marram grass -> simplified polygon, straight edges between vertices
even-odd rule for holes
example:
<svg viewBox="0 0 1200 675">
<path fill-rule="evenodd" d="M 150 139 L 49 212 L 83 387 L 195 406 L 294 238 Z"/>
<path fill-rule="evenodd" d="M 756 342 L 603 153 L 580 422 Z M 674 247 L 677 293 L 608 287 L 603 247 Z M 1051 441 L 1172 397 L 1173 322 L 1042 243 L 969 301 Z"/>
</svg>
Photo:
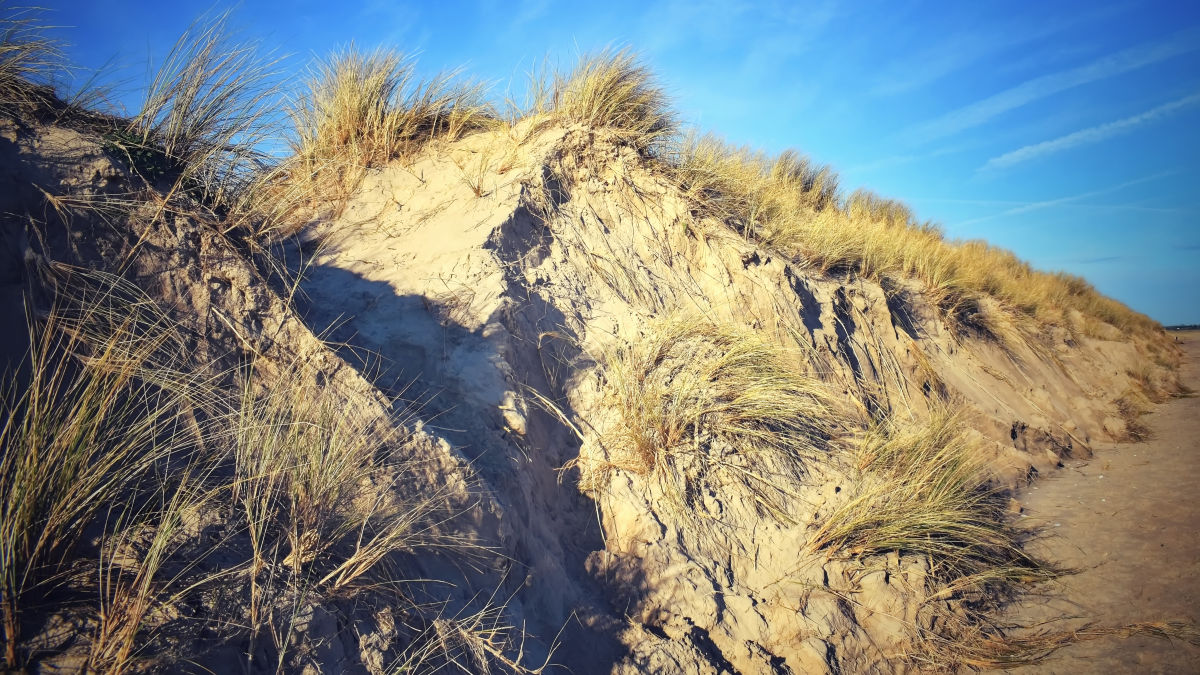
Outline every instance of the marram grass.
<svg viewBox="0 0 1200 675">
<path fill-rule="evenodd" d="M 999 582 L 1034 582 L 1053 578 L 1059 571 L 1025 553 L 1022 546 L 1026 534 L 1013 526 L 1005 509 L 1006 497 L 990 484 L 987 463 L 976 444 L 969 439 L 960 419 L 947 411 L 935 411 L 927 422 L 907 424 L 892 420 L 876 424 L 860 438 L 853 456 L 854 483 L 847 491 L 847 496 L 826 515 L 808 542 L 811 551 L 826 550 L 835 555 L 867 556 L 898 552 L 925 555 L 936 575 L 952 588 Z"/>
<path fill-rule="evenodd" d="M 705 493 L 742 495 L 762 512 L 788 520 L 788 485 L 795 485 L 805 473 L 805 463 L 823 459 L 840 418 L 822 383 L 794 371 L 781 348 L 746 329 L 693 316 L 674 315 L 650 324 L 641 339 L 612 348 L 603 356 L 606 402 L 616 419 L 602 439 L 613 465 L 652 478 L 661 489 L 670 507 L 682 513 L 702 512 Z"/>
</svg>

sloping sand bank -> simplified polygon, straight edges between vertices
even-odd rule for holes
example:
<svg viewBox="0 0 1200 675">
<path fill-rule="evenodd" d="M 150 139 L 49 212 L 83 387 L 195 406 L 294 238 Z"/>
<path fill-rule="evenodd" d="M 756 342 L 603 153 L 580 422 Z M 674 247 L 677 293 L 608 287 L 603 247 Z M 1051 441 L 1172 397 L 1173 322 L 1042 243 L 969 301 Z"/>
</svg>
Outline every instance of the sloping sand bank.
<svg viewBox="0 0 1200 675">
<path fill-rule="evenodd" d="M 1159 620 L 1200 619 L 1200 499 L 1200 396 L 1172 399 L 1143 418 L 1153 435 L 1144 443 L 1096 447 L 1093 460 L 1075 464 L 1025 490 L 1021 498 L 1027 517 L 1045 522 L 1049 535 L 1041 544 L 1046 557 L 1083 570 L 1062 582 L 1062 595 L 1047 599 L 1032 598 L 1013 610 L 1013 618 L 1024 623 L 1064 615 L 1078 615 L 1107 626 Z M 1200 648 L 1178 640 L 1171 642 L 1140 636 L 1127 639 L 1110 638 L 1084 642 L 1068 647 L 1038 666 L 1021 669 L 1021 673 L 1200 673 Z M 1178 335 L 1186 356 L 1181 372 L 1183 382 L 1193 390 L 1200 389 L 1200 331 Z"/>
</svg>

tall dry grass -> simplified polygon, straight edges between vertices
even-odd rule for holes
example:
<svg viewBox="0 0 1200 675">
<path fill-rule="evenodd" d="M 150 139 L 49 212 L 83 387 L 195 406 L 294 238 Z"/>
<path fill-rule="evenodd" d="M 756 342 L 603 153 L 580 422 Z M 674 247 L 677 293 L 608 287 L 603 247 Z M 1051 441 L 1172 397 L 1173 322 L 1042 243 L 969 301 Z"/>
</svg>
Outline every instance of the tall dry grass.
<svg viewBox="0 0 1200 675">
<path fill-rule="evenodd" d="M 609 130 L 642 153 L 653 153 L 677 131 L 677 120 L 666 92 L 636 52 L 627 47 L 619 49 L 605 49 L 595 53 L 581 55 L 576 64 L 569 72 L 547 69 L 531 78 L 527 115 L 545 115 L 565 121 Z"/>
<path fill-rule="evenodd" d="M 52 75 L 64 68 L 65 60 L 61 43 L 46 36 L 47 25 L 42 18 L 42 9 L 27 7 L 14 7 L 6 2 L 0 4 L 0 106 L 7 109 L 24 104 L 44 102 L 52 96 L 52 90 L 46 86 Z"/>
<path fill-rule="evenodd" d="M 990 485 L 986 458 L 968 438 L 960 420 L 949 411 L 935 411 L 927 423 L 904 424 L 891 419 L 869 429 L 856 446 L 852 470 L 855 480 L 845 499 L 830 511 L 808 541 L 812 551 L 826 550 L 836 555 L 867 556 L 896 552 L 926 555 L 934 575 L 942 585 L 941 594 L 993 584 L 1030 583 L 1051 579 L 1061 571 L 1027 554 L 1021 545 L 1028 534 L 1013 526 L 1005 508 L 1007 497 Z"/>
<path fill-rule="evenodd" d="M 150 499 L 123 502 L 119 508 L 110 509 L 96 567 L 97 623 L 87 655 L 87 669 L 92 672 L 119 673 L 137 669 L 149 643 L 156 619 L 155 614 L 168 611 L 204 581 L 196 582 L 191 569 L 203 562 L 198 556 L 181 563 L 176 559 L 193 554 L 185 523 L 207 509 L 214 508 L 217 495 L 209 483 L 218 464 L 212 456 L 196 457 L 170 478 L 160 479 Z"/>
<path fill-rule="evenodd" d="M 1071 328 L 1070 312 L 1078 312 L 1089 319 L 1110 324 L 1123 331 L 1146 334 L 1160 329 L 1156 322 L 1099 293 L 1083 279 L 1062 273 L 1039 272 L 1009 252 L 979 241 L 958 242 L 946 239 L 939 227 L 929 222 L 918 222 L 907 205 L 861 190 L 842 198 L 835 174 L 827 167 L 818 167 L 790 150 L 774 157 L 726 144 L 712 136 L 683 138 L 670 159 L 673 174 L 683 190 L 708 213 L 733 224 L 744 233 L 824 273 L 849 270 L 877 280 L 892 276 L 916 278 L 924 283 L 934 304 L 955 324 L 985 329 L 1000 324 L 1020 324 L 1026 316 L 1041 325 L 1053 324 Z M 983 298 L 994 298 L 1007 316 L 988 316 Z M 1010 339 L 1024 339 L 1007 330 Z"/>
<path fill-rule="evenodd" d="M 1024 545 L 1033 533 L 1016 526 L 1006 508 L 1008 495 L 991 484 L 988 463 L 977 443 L 970 440 L 960 418 L 950 410 L 935 410 L 926 422 L 903 422 L 894 418 L 875 424 L 863 434 L 850 458 L 852 481 L 841 501 L 835 503 L 809 539 L 808 550 L 837 557 L 866 558 L 894 553 L 923 557 L 927 571 L 922 588 L 912 589 L 922 594 L 919 625 L 909 625 L 909 647 L 896 657 L 922 668 L 946 669 L 1014 666 L 1035 663 L 1062 646 L 1086 638 L 1084 632 L 1041 629 L 1020 637 L 997 625 L 995 613 L 1003 601 L 1038 584 L 1052 580 L 1071 571 L 1027 553 Z"/>
<path fill-rule="evenodd" d="M 463 79 L 455 72 L 443 73 L 425 80 L 418 76 L 415 60 L 394 50 L 387 49 L 365 52 L 352 45 L 315 65 L 310 72 L 304 91 L 292 107 L 291 114 L 294 128 L 293 153 L 312 171 L 329 161 L 360 167 L 376 166 L 395 158 L 410 154 L 429 141 L 441 137 L 457 138 L 466 132 L 479 128 L 496 116 L 484 97 L 485 88 L 482 83 Z"/>
<path fill-rule="evenodd" d="M 338 597 L 376 597 L 381 588 L 402 587 L 412 581 L 398 564 L 398 554 L 445 553 L 466 564 L 472 560 L 481 548 L 453 523 L 457 514 L 444 487 L 424 483 L 427 468 L 407 451 L 401 421 L 351 407 L 335 388 L 309 386 L 318 375 L 300 362 L 288 364 L 264 363 L 251 365 L 228 431 L 235 477 L 226 488 L 236 509 L 235 521 L 242 523 L 251 555 L 245 568 L 247 625 L 252 643 L 268 638 L 282 660 L 296 608 Z M 429 610 L 400 595 L 386 600 L 415 625 L 426 623 Z M 489 645 L 501 639 L 508 628 L 480 623 L 474 627 L 458 626 L 463 640 L 482 630 Z M 439 662 L 437 655 L 425 654 L 420 658 Z M 405 652 L 400 659 L 421 655 Z"/>
<path fill-rule="evenodd" d="M 675 315 L 654 322 L 640 340 L 615 347 L 601 357 L 604 368 L 606 402 L 617 418 L 601 439 L 613 466 L 650 477 L 658 485 L 671 508 L 682 514 L 705 514 L 703 495 L 710 491 L 742 494 L 762 512 L 787 521 L 789 488 L 804 476 L 806 462 L 822 461 L 840 417 L 821 383 L 797 373 L 780 348 L 751 331 L 693 316 Z"/>
<path fill-rule="evenodd" d="M 299 364 L 253 363 L 242 373 L 243 389 L 220 384 L 235 373 L 208 374 L 188 361 L 186 342 L 178 326 L 135 286 L 107 273 L 55 266 L 42 272 L 56 300 L 47 318 L 30 318 L 31 350 L 27 363 L 7 380 L 0 404 L 0 602 L 6 668 L 23 668 L 31 655 L 21 625 L 39 626 L 48 611 L 86 618 L 95 629 L 77 641 L 90 671 L 117 673 L 144 668 L 148 659 L 162 659 L 163 632 L 192 630 L 177 609 L 216 596 L 235 597 L 246 617 L 215 614 L 197 619 L 256 642 L 266 635 L 280 665 L 294 647 L 295 612 L 336 598 L 389 603 L 419 634 L 431 620 L 430 609 L 393 590 L 412 582 L 398 555 L 435 551 L 469 565 L 480 548 L 453 523 L 456 515 L 443 488 L 421 483 L 428 470 L 406 449 L 402 421 L 351 406 L 333 386 L 313 386 L 315 373 Z M 438 664 L 470 645 L 491 649 L 481 659 L 504 661 L 509 625 L 465 615 L 444 621 L 446 646 L 422 638 L 423 659 Z M 219 523 L 224 533 L 215 543 L 198 538 L 198 523 Z M 86 599 L 69 605 L 56 604 L 51 594 Z"/>
<path fill-rule="evenodd" d="M 364 51 L 352 45 L 313 64 L 288 107 L 290 156 L 257 183 L 246 220 L 255 222 L 252 229 L 262 236 L 279 236 L 295 231 L 315 214 L 336 214 L 358 185 L 366 169 L 411 156 L 434 139 L 454 139 L 492 124 L 497 118 L 493 107 L 485 98 L 485 85 L 461 77 L 457 72 L 441 73 L 425 80 L 419 76 L 415 60 L 393 49 Z"/>
<path fill-rule="evenodd" d="M 257 43 L 238 39 L 230 26 L 229 12 L 196 20 L 180 37 L 152 76 L 139 112 L 130 121 L 125 135 L 113 135 L 109 141 L 123 148 L 133 165 L 174 181 L 174 189 L 189 188 L 208 204 L 228 208 L 240 200 L 270 160 L 263 147 L 280 134 L 280 116 L 274 112 L 280 102 L 279 76 L 280 59 L 263 53 Z"/>
<path fill-rule="evenodd" d="M 166 467 L 184 462 L 196 446 L 193 430 L 183 422 L 183 414 L 198 397 L 191 381 L 161 364 L 162 355 L 171 353 L 175 336 L 168 325 L 127 285 L 99 272 L 57 270 L 68 296 L 61 296 L 45 319 L 30 317 L 31 349 L 26 364 L 9 380 L 3 398 L 0 454 L 0 570 L 6 661 L 10 668 L 17 668 L 23 598 L 61 582 L 60 573 L 67 569 L 85 531 L 115 514 L 137 512 L 143 499 L 165 485 L 159 478 Z"/>
<path fill-rule="evenodd" d="M 256 567 L 277 557 L 297 575 L 319 559 L 320 582 L 338 589 L 354 581 L 393 551 L 435 544 L 435 538 L 426 528 L 441 491 L 428 489 L 426 499 L 405 501 L 393 488 L 416 467 L 396 454 L 402 442 L 400 427 L 388 424 L 376 415 L 345 410 L 343 399 L 334 391 L 306 387 L 302 383 L 316 374 L 297 366 L 276 372 L 254 370 L 242 393 L 232 428 L 233 458 L 237 477 L 232 486 L 233 501 L 241 506 L 254 543 Z M 330 551 L 338 544 L 347 544 L 346 550 Z M 270 547 L 278 550 L 268 555 L 262 552 Z"/>
</svg>

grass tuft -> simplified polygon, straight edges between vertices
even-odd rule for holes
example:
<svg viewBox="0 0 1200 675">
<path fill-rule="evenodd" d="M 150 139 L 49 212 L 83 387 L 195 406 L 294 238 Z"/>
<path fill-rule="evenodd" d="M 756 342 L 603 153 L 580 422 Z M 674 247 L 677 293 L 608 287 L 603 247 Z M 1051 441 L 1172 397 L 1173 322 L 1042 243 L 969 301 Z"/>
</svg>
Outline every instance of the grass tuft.
<svg viewBox="0 0 1200 675">
<path fill-rule="evenodd" d="M 293 152 L 307 171 L 321 171 L 330 161 L 343 168 L 378 166 L 398 157 L 410 155 L 429 141 L 439 137 L 456 138 L 483 125 L 496 116 L 484 99 L 484 86 L 477 82 L 460 80 L 455 73 L 443 73 L 425 81 L 418 77 L 414 60 L 394 50 L 363 51 L 352 45 L 315 66 L 311 72 L 306 91 L 291 108 L 294 129 Z"/>
<path fill-rule="evenodd" d="M 1023 533 L 1013 527 L 1006 512 L 1004 495 L 989 485 L 986 461 L 966 435 L 959 419 L 945 412 L 936 412 L 927 424 L 906 426 L 890 420 L 867 431 L 858 446 L 854 457 L 857 479 L 847 498 L 830 512 L 808 542 L 810 549 L 852 556 L 879 555 L 894 551 L 926 555 L 941 580 L 955 589 L 994 582 L 1035 582 L 1055 577 L 1060 572 L 1022 551 Z"/>
<path fill-rule="evenodd" d="M 826 453 L 838 417 L 821 384 L 794 371 L 781 348 L 748 330 L 680 315 L 657 321 L 640 340 L 605 353 L 606 401 L 619 420 L 601 439 L 615 467 L 653 477 L 673 507 L 681 513 L 706 513 L 705 497 L 737 490 L 753 502 L 759 511 L 786 520 L 788 487 L 805 474 L 805 462 L 818 459 Z"/>
<path fill-rule="evenodd" d="M 455 139 L 493 123 L 497 115 L 485 98 L 485 86 L 480 82 L 462 79 L 454 72 L 439 74 L 429 79 L 420 79 L 414 60 L 392 48 L 366 52 L 352 45 L 313 65 L 302 91 L 288 108 L 291 125 L 291 156 L 257 185 L 255 213 L 260 217 L 259 233 L 287 233 L 302 225 L 309 216 L 331 208 L 336 213 L 356 189 L 366 170 L 396 159 L 408 158 L 434 139 Z"/>
<path fill-rule="evenodd" d="M 47 25 L 43 22 L 40 9 L 25 7 L 12 7 L 3 2 L 0 6 L 0 107 L 9 108 L 26 104 L 43 102 L 53 97 L 50 87 L 38 84 L 48 82 L 54 73 L 64 67 L 64 57 L 60 43 L 46 36 Z"/>
<path fill-rule="evenodd" d="M 643 64 L 636 52 L 628 48 L 610 49 L 583 55 L 570 73 L 544 72 L 531 78 L 530 113 L 554 115 L 571 122 L 609 130 L 643 154 L 652 154 L 676 133 L 677 121 L 666 92 L 657 82 L 651 70 Z"/>
<path fill-rule="evenodd" d="M 234 205 L 269 161 L 261 147 L 278 133 L 278 120 L 273 111 L 280 94 L 276 78 L 279 59 L 261 56 L 255 43 L 238 41 L 229 27 L 228 12 L 208 19 L 199 19 L 182 34 L 154 75 L 139 113 L 131 120 L 124 134 L 110 135 L 110 143 L 121 145 L 130 156 L 158 157 L 151 167 L 152 172 L 176 177 L 176 189 L 187 188 L 210 205 L 225 206 Z"/>
<path fill-rule="evenodd" d="M 189 383 L 167 369 L 155 365 L 172 339 L 168 323 L 149 309 L 144 300 L 103 274 L 75 270 L 66 289 L 77 297 L 60 297 L 45 320 L 30 318 L 31 347 L 27 362 L 9 382 L 0 405 L 3 423 L 0 432 L 0 588 L 7 666 L 16 668 L 22 600 L 30 591 L 44 591 L 68 565 L 84 533 L 100 515 L 132 509 L 146 489 L 154 490 L 156 473 L 194 448 L 194 436 L 181 417 L 195 397 Z"/>
</svg>

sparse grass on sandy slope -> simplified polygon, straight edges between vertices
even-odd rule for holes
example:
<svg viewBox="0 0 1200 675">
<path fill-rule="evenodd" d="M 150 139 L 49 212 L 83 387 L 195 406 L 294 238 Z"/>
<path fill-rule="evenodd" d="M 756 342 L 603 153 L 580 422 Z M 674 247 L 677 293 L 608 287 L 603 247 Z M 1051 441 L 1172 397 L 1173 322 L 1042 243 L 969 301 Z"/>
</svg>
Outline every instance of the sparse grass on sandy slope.
<svg viewBox="0 0 1200 675">
<path fill-rule="evenodd" d="M 190 655 L 162 653 L 159 638 L 163 633 L 193 634 L 207 624 L 227 639 L 262 643 L 283 667 L 296 645 L 291 635 L 298 612 L 315 604 L 332 606 L 335 598 L 389 604 L 411 630 L 412 652 L 396 650 L 387 657 L 436 669 L 452 658 L 483 669 L 493 661 L 524 668 L 508 657 L 510 629 L 501 619 L 502 603 L 443 617 L 440 606 L 415 605 L 399 591 L 408 581 L 396 553 L 435 550 L 461 560 L 476 556 L 476 546 L 452 525 L 453 514 L 441 488 L 410 483 L 422 470 L 406 450 L 398 421 L 347 406 L 334 387 L 309 386 L 316 374 L 299 364 L 252 364 L 240 375 L 249 383 L 240 391 L 227 389 L 189 366 L 177 326 L 134 286 L 105 273 L 56 266 L 43 272 L 59 292 L 47 319 L 30 318 L 30 357 L 7 383 L 0 406 L 0 590 L 5 666 L 20 669 L 33 655 L 21 626 L 36 632 L 50 612 L 92 622 L 95 631 L 76 640 L 75 651 L 95 672 L 121 672 Z M 210 615 L 190 619 L 175 608 L 184 603 L 206 604 L 216 595 L 230 602 Z M 203 539 L 197 527 L 219 524 L 220 539 Z M 77 599 L 69 603 L 48 600 L 51 595 Z"/>
<path fill-rule="evenodd" d="M 1022 546 L 1029 533 L 1015 527 L 1005 509 L 1006 496 L 989 485 L 987 466 L 976 445 L 965 436 L 960 420 L 946 411 L 936 411 L 926 423 L 883 422 L 868 430 L 859 442 L 852 457 L 854 482 L 843 501 L 833 508 L 810 539 L 810 551 L 824 550 L 835 556 L 870 557 L 895 552 L 925 556 L 929 571 L 924 591 L 927 595 L 923 611 L 935 616 L 930 629 L 913 628 L 911 651 L 906 658 L 937 668 L 952 669 L 962 665 L 993 666 L 1031 662 L 1077 638 L 1062 640 L 1065 634 L 1047 632 L 1027 641 L 1011 640 L 995 629 L 989 617 L 998 600 L 1019 589 L 1056 578 L 1067 571 L 1027 554 Z"/>
<path fill-rule="evenodd" d="M 601 439 L 613 466 L 653 477 L 674 509 L 683 514 L 705 514 L 704 497 L 710 491 L 720 495 L 735 491 L 751 499 L 760 511 L 787 520 L 789 488 L 805 474 L 805 462 L 822 460 L 840 418 L 821 384 L 794 371 L 779 348 L 748 330 L 695 317 L 679 315 L 656 321 L 639 341 L 614 348 L 602 357 L 606 382 L 606 401 L 618 419 Z"/>
<path fill-rule="evenodd" d="M 160 355 L 171 351 L 174 332 L 124 285 L 106 275 L 79 271 L 61 280 L 77 297 L 60 302 L 44 322 L 32 318 L 31 356 L 4 393 L 0 454 L 0 574 L 2 582 L 6 661 L 10 667 L 18 667 L 19 630 L 25 597 L 32 593 L 39 596 L 61 582 L 60 573 L 71 566 L 81 536 L 100 521 L 109 535 L 120 538 L 143 516 L 145 500 L 170 489 L 174 478 L 159 472 L 176 463 L 186 464 L 195 441 L 182 416 L 193 400 L 203 398 L 185 377 L 162 366 Z M 107 663 L 129 652 L 110 643 Z M 128 589 L 118 594 L 101 592 L 102 602 L 121 602 L 115 595 L 129 596 Z"/>
<path fill-rule="evenodd" d="M 849 269 L 878 280 L 893 274 L 923 280 L 934 302 L 950 319 L 984 328 L 1000 319 L 981 312 L 980 297 L 991 296 L 1016 315 L 1032 317 L 1042 322 L 1073 327 L 1066 315 L 1073 310 L 1126 331 L 1143 332 L 1157 330 L 1157 323 L 1096 292 L 1085 280 L 1067 274 L 1038 272 L 1009 252 L 978 241 L 958 242 L 948 241 L 936 225 L 917 222 L 906 205 L 860 189 L 844 199 L 838 193 L 836 175 L 827 167 L 817 167 L 790 151 L 774 157 L 727 145 L 712 136 L 685 138 L 672 158 L 673 171 L 683 189 L 713 214 L 736 225 L 749 236 L 824 271 Z"/>
</svg>

